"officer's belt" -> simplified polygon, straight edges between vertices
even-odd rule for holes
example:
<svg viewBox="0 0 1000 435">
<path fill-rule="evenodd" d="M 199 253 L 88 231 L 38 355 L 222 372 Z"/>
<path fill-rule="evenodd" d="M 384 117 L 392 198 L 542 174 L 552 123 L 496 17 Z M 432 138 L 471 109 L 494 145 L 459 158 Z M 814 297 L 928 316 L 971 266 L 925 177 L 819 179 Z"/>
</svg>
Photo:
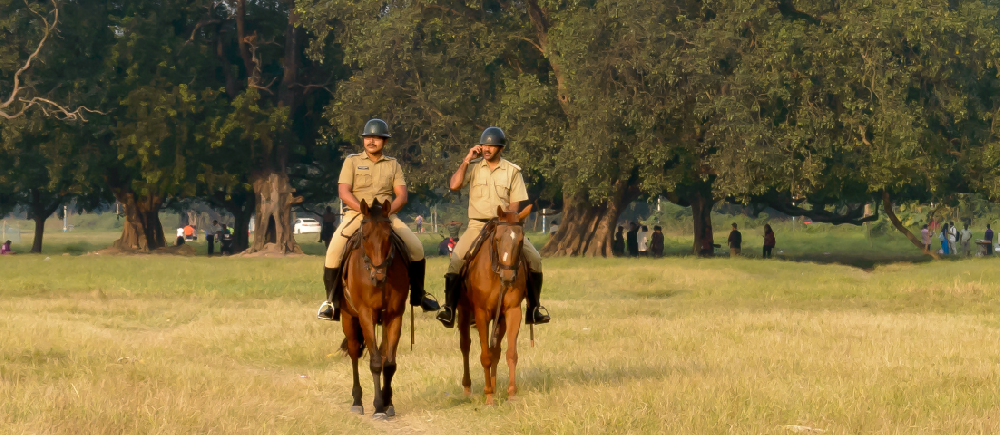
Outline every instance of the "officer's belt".
<svg viewBox="0 0 1000 435">
<path fill-rule="evenodd" d="M 487 223 L 491 221 L 493 219 L 482 219 L 470 218 L 470 220 L 478 221 L 479 222 L 483 223 Z"/>
</svg>

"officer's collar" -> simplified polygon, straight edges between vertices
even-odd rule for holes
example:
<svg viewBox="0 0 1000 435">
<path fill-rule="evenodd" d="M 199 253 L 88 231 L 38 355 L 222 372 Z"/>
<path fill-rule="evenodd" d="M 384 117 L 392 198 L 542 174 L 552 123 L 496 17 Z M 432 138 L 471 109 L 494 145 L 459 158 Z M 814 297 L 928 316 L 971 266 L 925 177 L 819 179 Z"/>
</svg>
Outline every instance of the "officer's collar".
<svg viewBox="0 0 1000 435">
<path fill-rule="evenodd" d="M 368 151 L 364 151 L 360 154 L 367 160 L 371 161 L 370 155 L 366 152 Z M 383 152 L 378 159 L 373 162 L 377 163 L 387 158 L 385 154 Z"/>
<path fill-rule="evenodd" d="M 496 169 L 493 170 L 498 170 L 505 167 L 505 164 L 506 160 L 501 157 Z M 485 167 L 489 170 L 489 161 L 484 158 L 482 158 L 480 162 L 480 166 Z"/>
</svg>

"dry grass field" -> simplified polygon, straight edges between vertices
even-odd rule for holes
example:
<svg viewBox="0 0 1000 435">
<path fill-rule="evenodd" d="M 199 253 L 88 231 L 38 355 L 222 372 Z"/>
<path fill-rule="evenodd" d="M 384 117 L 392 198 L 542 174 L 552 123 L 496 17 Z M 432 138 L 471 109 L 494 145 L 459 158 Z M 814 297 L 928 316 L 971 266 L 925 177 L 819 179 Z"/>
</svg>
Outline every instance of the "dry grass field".
<svg viewBox="0 0 1000 435">
<path fill-rule="evenodd" d="M 442 329 L 431 314 L 417 313 L 416 348 L 401 345 L 395 388 L 396 417 L 385 423 L 350 414 L 351 360 L 334 352 L 342 337 L 339 324 L 314 320 L 315 309 L 322 296 L 320 257 L 284 259 L 64 256 L 53 254 L 0 257 L 0 433 L 54 434 L 195 433 L 586 434 L 590 433 L 753 434 L 817 433 L 840 434 L 955 434 L 1000 433 L 1000 259 L 924 263 L 873 261 L 870 268 L 787 260 L 669 258 L 660 260 L 546 259 L 545 303 L 552 312 L 554 323 L 536 328 L 537 347 L 529 349 L 526 328 L 520 344 L 519 396 L 514 401 L 499 393 L 499 407 L 484 407 L 477 347 L 473 346 L 473 397 L 462 396 L 458 331 Z M 429 261 L 429 290 L 442 297 L 444 258 Z M 362 368 L 366 412 L 371 412 L 370 375 Z M 501 366 L 497 384 L 506 384 L 506 369 Z"/>
</svg>

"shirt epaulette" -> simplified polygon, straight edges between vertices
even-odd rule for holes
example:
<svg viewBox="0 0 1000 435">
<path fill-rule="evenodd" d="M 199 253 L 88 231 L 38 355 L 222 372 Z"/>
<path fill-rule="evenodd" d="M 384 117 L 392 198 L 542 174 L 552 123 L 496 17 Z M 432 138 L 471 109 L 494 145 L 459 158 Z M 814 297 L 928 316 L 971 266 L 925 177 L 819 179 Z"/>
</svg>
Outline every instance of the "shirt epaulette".
<svg viewBox="0 0 1000 435">
<path fill-rule="evenodd" d="M 382 157 L 388 160 L 397 160 L 396 158 L 387 156 L 384 156 Z"/>
<path fill-rule="evenodd" d="M 345 158 L 350 158 L 361 155 L 361 153 L 356 153 L 352 154 L 350 154 Z"/>
<path fill-rule="evenodd" d="M 520 166 L 517 165 L 509 161 L 505 160 L 509 164 L 515 168 L 515 169 L 519 171 L 521 170 Z"/>
</svg>

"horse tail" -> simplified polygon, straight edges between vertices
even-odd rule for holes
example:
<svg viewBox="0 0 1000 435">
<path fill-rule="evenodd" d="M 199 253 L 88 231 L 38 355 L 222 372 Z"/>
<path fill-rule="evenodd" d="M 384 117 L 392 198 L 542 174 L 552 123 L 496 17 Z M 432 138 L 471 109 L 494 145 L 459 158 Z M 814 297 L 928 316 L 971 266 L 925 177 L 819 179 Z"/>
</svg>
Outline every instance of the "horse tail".
<svg viewBox="0 0 1000 435">
<path fill-rule="evenodd" d="M 366 347 L 363 335 L 360 327 L 354 328 L 356 337 L 355 338 L 360 344 L 360 356 L 364 355 Z M 349 355 L 348 348 L 348 339 L 349 338 L 345 337 L 342 342 L 339 349 L 342 355 Z"/>
</svg>

